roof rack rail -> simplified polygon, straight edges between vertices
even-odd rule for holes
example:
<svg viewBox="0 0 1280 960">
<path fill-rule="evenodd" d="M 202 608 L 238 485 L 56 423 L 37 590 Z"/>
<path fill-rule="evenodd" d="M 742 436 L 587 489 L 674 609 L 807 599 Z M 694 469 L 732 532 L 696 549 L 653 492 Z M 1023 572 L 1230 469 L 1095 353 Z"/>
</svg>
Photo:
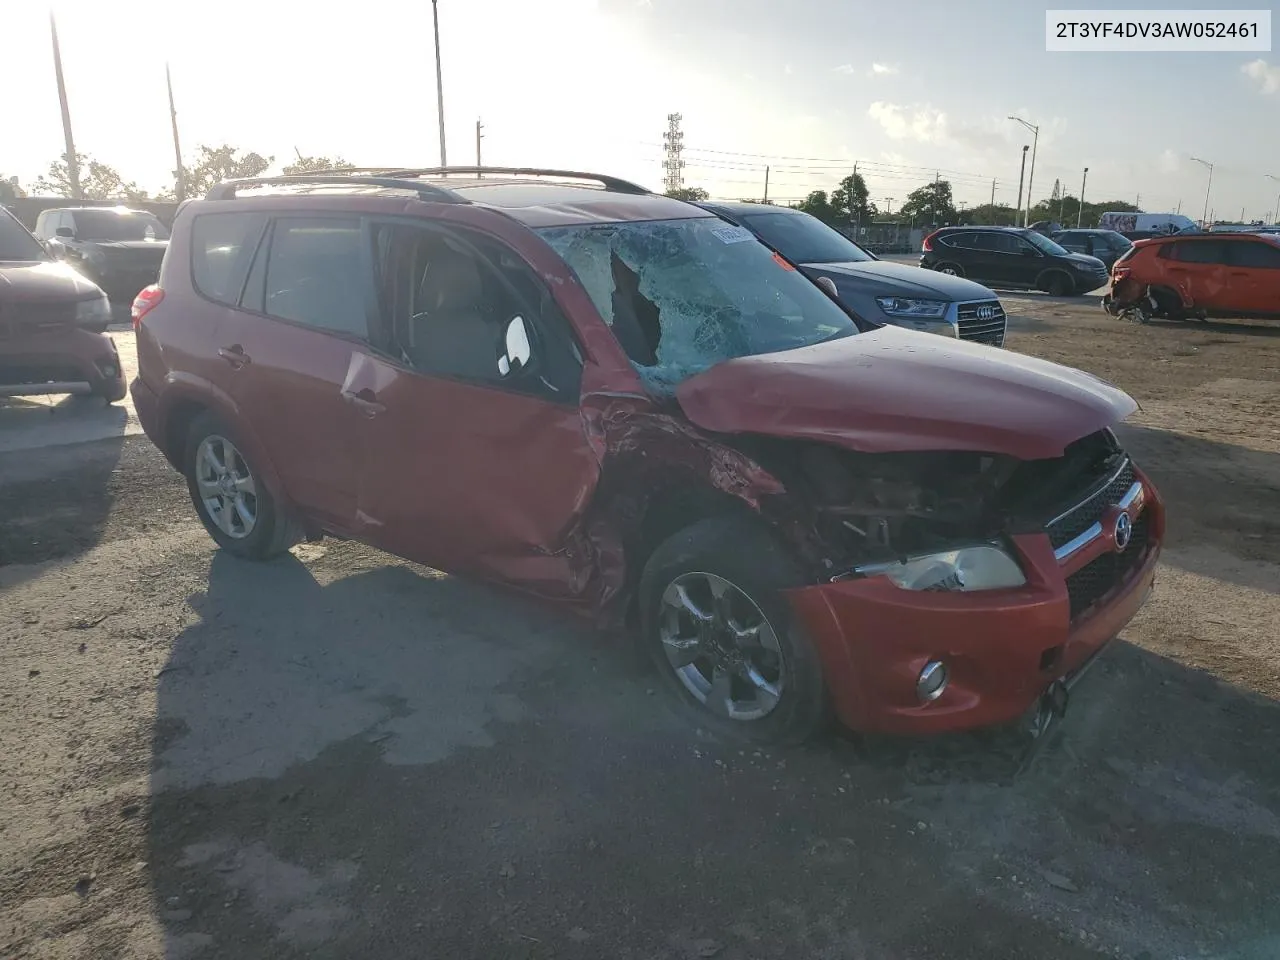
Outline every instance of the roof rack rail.
<svg viewBox="0 0 1280 960">
<path fill-rule="evenodd" d="M 340 173 L 324 173 L 300 175 L 235 179 L 221 182 L 213 186 L 206 196 L 207 200 L 234 200 L 239 189 L 260 186 L 300 186 L 349 185 L 370 186 L 411 191 L 417 193 L 420 200 L 449 203 L 469 203 L 469 201 L 452 191 L 442 187 L 402 177 L 349 175 Z"/>
<path fill-rule="evenodd" d="M 384 171 L 387 176 L 406 177 L 442 176 L 455 174 L 480 176 L 490 174 L 516 176 L 541 176 L 592 181 L 598 183 L 608 190 L 627 194 L 646 195 L 652 193 L 649 189 L 637 184 L 617 177 L 587 172 L 545 168 L 470 166 L 444 166 L 446 167 L 390 169 Z"/>
</svg>

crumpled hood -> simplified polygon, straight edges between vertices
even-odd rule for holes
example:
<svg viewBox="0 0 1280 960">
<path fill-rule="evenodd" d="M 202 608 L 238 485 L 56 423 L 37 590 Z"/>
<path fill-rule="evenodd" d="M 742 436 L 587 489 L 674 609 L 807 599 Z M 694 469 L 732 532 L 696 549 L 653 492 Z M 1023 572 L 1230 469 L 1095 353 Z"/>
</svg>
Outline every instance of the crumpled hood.
<svg viewBox="0 0 1280 960">
<path fill-rule="evenodd" d="M 803 264 L 801 270 L 812 278 L 828 276 L 840 287 L 843 279 L 865 285 L 866 291 L 879 296 L 895 296 L 952 301 L 997 300 L 996 294 L 986 287 L 973 281 L 905 264 L 879 260 L 862 262 Z"/>
<path fill-rule="evenodd" d="M 101 290 L 91 281 L 82 276 L 69 265 L 62 262 L 25 261 L 21 262 L 0 262 L 0 304 L 8 302 L 72 302 L 102 296 Z"/>
<path fill-rule="evenodd" d="M 688 420 L 705 430 L 724 433 L 749 433 L 827 442 L 864 452 L 935 451 L 960 450 L 1009 455 L 1023 460 L 1059 457 L 1069 443 L 1125 418 L 1138 407 L 1126 393 L 1083 371 L 998 349 L 885 326 L 869 332 L 805 348 L 723 362 L 681 383 L 675 394 Z"/>
</svg>

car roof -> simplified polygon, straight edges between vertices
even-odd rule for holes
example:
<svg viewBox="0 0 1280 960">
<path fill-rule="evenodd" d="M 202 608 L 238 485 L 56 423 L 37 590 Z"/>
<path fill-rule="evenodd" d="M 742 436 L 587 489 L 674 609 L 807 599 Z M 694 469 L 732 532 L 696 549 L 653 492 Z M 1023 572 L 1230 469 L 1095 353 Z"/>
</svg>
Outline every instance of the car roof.
<svg viewBox="0 0 1280 960">
<path fill-rule="evenodd" d="M 292 177 L 264 178 L 224 182 L 210 191 L 207 200 L 289 197 L 296 201 L 307 195 L 390 196 L 411 192 L 424 202 L 461 203 L 495 209 L 530 227 L 712 217 L 711 213 L 686 202 L 649 191 L 637 185 L 610 176 L 533 168 L 434 168 L 422 171 L 380 169 L 367 177 L 363 168 L 351 171 L 336 171 Z"/>
</svg>

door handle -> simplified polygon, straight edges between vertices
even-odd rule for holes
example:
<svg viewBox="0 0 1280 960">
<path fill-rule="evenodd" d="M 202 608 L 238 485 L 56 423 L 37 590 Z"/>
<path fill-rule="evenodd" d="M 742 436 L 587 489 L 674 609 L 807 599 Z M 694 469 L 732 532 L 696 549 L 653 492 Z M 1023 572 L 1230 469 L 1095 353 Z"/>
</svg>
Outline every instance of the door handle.
<svg viewBox="0 0 1280 960">
<path fill-rule="evenodd" d="M 385 406 L 377 401 L 375 393 L 368 388 L 364 388 L 357 392 L 345 389 L 341 391 L 342 399 L 361 412 L 367 417 L 371 418 L 385 411 Z"/>
<path fill-rule="evenodd" d="M 239 344 L 226 348 L 219 348 L 218 355 L 229 363 L 234 369 L 238 369 L 243 366 L 249 363 L 251 358 L 247 355 Z"/>
</svg>

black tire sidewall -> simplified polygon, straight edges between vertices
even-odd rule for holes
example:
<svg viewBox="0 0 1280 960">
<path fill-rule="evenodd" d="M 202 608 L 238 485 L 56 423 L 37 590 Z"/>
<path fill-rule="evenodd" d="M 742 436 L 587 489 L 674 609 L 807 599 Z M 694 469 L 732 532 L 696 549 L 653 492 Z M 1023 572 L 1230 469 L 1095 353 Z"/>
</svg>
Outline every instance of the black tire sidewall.
<svg viewBox="0 0 1280 960">
<path fill-rule="evenodd" d="M 1076 289 L 1075 282 L 1068 276 L 1060 272 L 1054 272 L 1049 275 L 1045 285 L 1045 290 L 1049 295 L 1062 297 L 1075 295 Z"/>
<path fill-rule="evenodd" d="M 183 462 L 189 493 L 196 511 L 207 532 L 220 548 L 237 556 L 252 559 L 266 559 L 282 551 L 278 547 L 278 526 L 282 521 L 277 512 L 275 502 L 255 465 L 249 461 L 235 431 L 211 413 L 205 413 L 196 417 L 189 428 Z M 198 491 L 196 480 L 195 458 L 200 444 L 209 435 L 218 435 L 228 440 L 240 451 L 254 479 L 257 503 L 257 517 L 254 529 L 246 538 L 233 538 L 226 535 L 209 516 Z"/>
<path fill-rule="evenodd" d="M 963 279 L 966 275 L 964 269 L 960 264 L 949 261 L 944 261 L 939 263 L 935 269 L 938 272 L 943 273 L 945 268 L 950 267 L 954 271 L 953 275 Z"/>
<path fill-rule="evenodd" d="M 698 522 L 669 538 L 654 551 L 643 571 L 639 586 L 641 613 L 641 641 L 646 655 L 661 677 L 665 689 L 692 722 L 734 740 L 756 743 L 795 744 L 811 738 L 828 724 L 830 713 L 821 665 L 816 650 L 793 615 L 783 591 L 807 583 L 798 566 L 764 525 L 734 517 L 716 517 Z M 674 578 L 689 572 L 704 572 L 723 577 L 748 594 L 766 616 L 782 648 L 787 680 L 779 704 L 766 716 L 754 721 L 736 721 L 712 713 L 687 690 L 667 660 L 659 634 L 658 619 L 662 593 Z"/>
</svg>

